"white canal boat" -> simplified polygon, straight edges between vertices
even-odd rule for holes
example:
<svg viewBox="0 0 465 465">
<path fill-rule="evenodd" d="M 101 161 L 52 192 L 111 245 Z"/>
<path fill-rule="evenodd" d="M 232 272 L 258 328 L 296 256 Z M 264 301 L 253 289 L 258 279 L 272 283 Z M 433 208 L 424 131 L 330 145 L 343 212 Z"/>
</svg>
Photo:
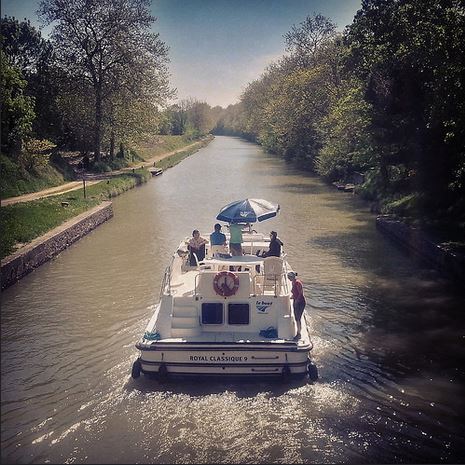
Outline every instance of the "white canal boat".
<svg viewBox="0 0 465 465">
<path fill-rule="evenodd" d="M 165 271 L 160 294 L 160 299 L 142 337 L 136 345 L 140 353 L 132 368 L 132 377 L 137 378 L 142 374 L 153 374 L 161 378 L 174 375 L 242 376 L 263 378 L 279 376 L 285 378 L 308 375 L 311 380 L 316 380 L 318 376 L 316 367 L 310 359 L 312 344 L 304 311 L 300 340 L 296 340 L 296 323 L 293 315 L 291 295 L 291 284 L 286 275 L 292 270 L 285 256 L 261 258 L 255 254 L 260 250 L 268 250 L 269 240 L 263 234 L 252 231 L 243 235 L 243 256 L 230 256 L 219 246 L 212 246 L 207 242 L 205 258 L 190 265 L 187 249 L 189 237 L 182 241 Z"/>
</svg>

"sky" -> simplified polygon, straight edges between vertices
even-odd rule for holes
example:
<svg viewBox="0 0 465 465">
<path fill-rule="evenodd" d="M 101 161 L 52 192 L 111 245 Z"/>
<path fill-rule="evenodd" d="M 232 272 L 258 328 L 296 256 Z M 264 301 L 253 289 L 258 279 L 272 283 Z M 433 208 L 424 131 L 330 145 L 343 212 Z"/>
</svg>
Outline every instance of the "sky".
<svg viewBox="0 0 465 465">
<path fill-rule="evenodd" d="M 284 34 L 303 21 L 309 14 L 320 13 L 336 23 L 340 32 L 352 22 L 354 15 L 361 6 L 361 0 L 152 0 L 152 13 L 157 19 L 153 26 L 153 31 L 159 33 L 160 37 L 169 47 L 171 86 L 177 89 L 177 99 L 192 97 L 213 106 L 225 106 L 236 103 L 248 83 L 259 77 L 269 63 L 278 59 L 285 53 Z M 20 20 L 28 18 L 35 27 L 40 25 L 36 12 L 40 0 L 2 0 L 2 16 L 13 16 Z M 42 34 L 47 37 L 47 28 Z"/>
</svg>

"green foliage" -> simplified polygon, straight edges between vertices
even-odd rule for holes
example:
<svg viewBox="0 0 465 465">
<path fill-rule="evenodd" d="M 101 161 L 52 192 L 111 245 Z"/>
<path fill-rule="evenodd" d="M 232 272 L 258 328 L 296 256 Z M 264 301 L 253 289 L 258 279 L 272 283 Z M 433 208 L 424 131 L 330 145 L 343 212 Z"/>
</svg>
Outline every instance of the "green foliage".
<svg viewBox="0 0 465 465">
<path fill-rule="evenodd" d="M 349 181 L 351 174 L 355 171 L 364 172 L 369 168 L 375 165 L 375 155 L 373 151 L 370 131 L 371 117 L 371 107 L 363 98 L 363 91 L 359 82 L 347 81 L 332 104 L 329 114 L 322 120 L 321 129 L 324 136 L 324 144 L 317 158 L 316 169 L 319 174 L 331 181 L 338 180 Z"/>
<path fill-rule="evenodd" d="M 365 98 L 372 106 L 372 131 L 374 148 L 379 155 L 378 160 L 383 190 L 388 197 L 393 195 L 400 184 L 389 175 L 396 172 L 390 168 L 396 166 L 405 173 L 404 180 L 408 183 L 410 192 L 421 192 L 424 196 L 422 215 L 430 216 L 439 215 L 450 207 L 463 218 L 465 213 L 460 206 L 463 198 L 463 169 L 465 161 L 463 140 L 465 136 L 465 97 L 463 87 L 463 78 L 465 71 L 463 56 L 463 45 L 465 41 L 465 11 L 462 2 L 454 0 L 409 0 L 401 2 L 387 1 L 380 7 L 378 1 L 366 0 L 348 31 L 346 42 L 350 50 L 347 63 L 352 72 L 367 83 Z"/>
<path fill-rule="evenodd" d="M 213 110 L 206 102 L 201 102 L 195 99 L 190 98 L 182 100 L 168 108 L 161 117 L 163 130 L 160 134 L 185 135 L 192 140 L 203 136 L 212 131 L 216 124 L 219 113 L 217 110 Z"/>
<path fill-rule="evenodd" d="M 92 171 L 96 173 L 103 173 L 111 171 L 111 167 L 104 161 L 100 160 L 101 161 L 96 161 L 92 166 Z"/>
<path fill-rule="evenodd" d="M 109 164 L 111 170 L 118 170 L 126 167 L 129 166 L 128 161 L 124 158 L 116 158 L 112 160 L 111 160 Z"/>
<path fill-rule="evenodd" d="M 259 142 L 269 151 L 292 161 L 300 168 L 314 170 L 329 180 L 350 180 L 354 172 L 365 172 L 365 184 L 357 188 L 364 196 L 380 203 L 386 210 L 414 214 L 419 218 L 447 217 L 465 222 L 465 106 L 463 45 L 465 41 L 465 8 L 460 0 L 364 0 L 360 9 L 342 37 L 335 32 L 334 24 L 320 15 L 309 17 L 285 35 L 288 54 L 268 67 L 261 77 L 248 85 L 239 104 L 228 107 L 219 117 L 215 133 L 240 135 Z"/>
<path fill-rule="evenodd" d="M 1 23 L 2 39 L 2 48 L 9 59 L 11 64 L 22 72 L 28 74 L 36 71 L 40 62 L 44 56 L 50 53 L 50 45 L 41 36 L 40 32 L 30 24 L 30 21 L 24 21 L 20 22 L 13 17 L 5 17 L 0 19 Z"/>
<path fill-rule="evenodd" d="M 20 152 L 23 139 L 31 133 L 32 129 L 32 123 L 35 117 L 34 108 L 34 99 L 23 94 L 27 83 L 20 71 L 9 63 L 7 58 L 4 53 L 0 50 L 0 57 L 2 65 L 0 71 L 1 103 L 2 149 L 6 154 L 16 154 Z"/>
<path fill-rule="evenodd" d="M 60 86 L 61 77 L 54 62 L 53 50 L 50 42 L 42 38 L 40 32 L 27 21 L 20 22 L 14 18 L 5 17 L 1 19 L 3 49 L 8 59 L 9 63 L 19 70 L 27 83 L 24 89 L 24 94 L 34 100 L 34 111 L 36 116 L 32 123 L 32 127 L 35 137 L 41 139 L 46 138 L 56 141 L 64 139 L 61 133 L 63 129 L 57 106 L 57 97 Z"/>
<path fill-rule="evenodd" d="M 19 159 L 21 166 L 30 172 L 35 171 L 48 165 L 51 150 L 56 147 L 54 144 L 47 140 L 41 140 L 30 138 L 24 140 L 21 153 Z"/>
<path fill-rule="evenodd" d="M 386 213 L 404 217 L 418 217 L 418 210 L 422 200 L 422 197 L 417 193 L 413 193 L 408 195 L 399 197 L 393 200 L 385 200 L 381 208 L 382 213 Z"/>
<path fill-rule="evenodd" d="M 41 0 L 39 14 L 46 24 L 53 24 L 51 38 L 57 57 L 57 64 L 64 75 L 87 85 L 80 92 L 93 97 L 78 108 L 87 115 L 85 120 L 93 122 L 92 130 L 85 135 L 91 141 L 96 160 L 100 160 L 102 144 L 109 145 L 111 153 L 119 140 L 129 143 L 134 136 L 138 136 L 156 121 L 157 110 L 172 94 L 168 85 L 168 48 L 151 29 L 155 19 L 151 14 L 149 0 L 128 0 L 120 3 L 110 0 L 96 0 L 65 2 L 58 0 Z M 67 98 L 73 98 L 68 93 Z M 79 119 L 70 119 L 75 122 Z"/>
<path fill-rule="evenodd" d="M 52 164 L 48 164 L 42 167 L 38 167 L 31 172 L 22 169 L 20 165 L 9 157 L 2 154 L 0 156 L 0 194 L 2 198 L 13 197 L 28 193 L 37 191 L 62 184 L 64 180 L 63 174 Z"/>
</svg>

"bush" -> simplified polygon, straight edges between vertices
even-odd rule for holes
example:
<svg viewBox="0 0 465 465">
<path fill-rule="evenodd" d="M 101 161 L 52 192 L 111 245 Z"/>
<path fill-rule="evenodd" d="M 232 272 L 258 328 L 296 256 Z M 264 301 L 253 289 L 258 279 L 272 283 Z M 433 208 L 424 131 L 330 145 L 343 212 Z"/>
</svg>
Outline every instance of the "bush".
<svg viewBox="0 0 465 465">
<path fill-rule="evenodd" d="M 415 193 L 409 195 L 403 196 L 395 199 L 389 200 L 385 200 L 382 209 L 382 213 L 387 213 L 392 214 L 403 217 L 416 216 L 419 205 L 421 200 L 419 195 Z"/>
<path fill-rule="evenodd" d="M 102 173 L 111 171 L 111 168 L 106 162 L 102 161 L 97 161 L 96 163 L 95 161 L 91 169 L 91 170 L 96 173 Z"/>
<path fill-rule="evenodd" d="M 377 169 L 371 169 L 366 172 L 365 182 L 361 185 L 357 187 L 357 192 L 364 199 L 372 201 L 376 201 L 380 199 L 381 193 L 381 184 L 379 170 Z"/>
<path fill-rule="evenodd" d="M 126 159 L 124 158 L 115 158 L 114 160 L 110 161 L 109 165 L 112 170 L 118 170 L 128 166 L 128 163 Z"/>
</svg>

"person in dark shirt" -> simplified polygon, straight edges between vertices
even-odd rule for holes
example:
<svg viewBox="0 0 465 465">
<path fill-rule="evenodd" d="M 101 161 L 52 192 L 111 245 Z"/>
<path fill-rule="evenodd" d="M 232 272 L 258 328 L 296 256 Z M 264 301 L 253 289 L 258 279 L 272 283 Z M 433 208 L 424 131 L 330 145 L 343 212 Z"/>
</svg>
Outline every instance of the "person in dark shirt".
<svg viewBox="0 0 465 465">
<path fill-rule="evenodd" d="M 270 240 L 269 250 L 262 253 L 261 257 L 268 257 L 272 256 L 279 257 L 281 256 L 281 249 L 283 245 L 282 241 L 277 237 L 277 232 L 271 230 L 270 234 L 271 242 Z"/>
</svg>

